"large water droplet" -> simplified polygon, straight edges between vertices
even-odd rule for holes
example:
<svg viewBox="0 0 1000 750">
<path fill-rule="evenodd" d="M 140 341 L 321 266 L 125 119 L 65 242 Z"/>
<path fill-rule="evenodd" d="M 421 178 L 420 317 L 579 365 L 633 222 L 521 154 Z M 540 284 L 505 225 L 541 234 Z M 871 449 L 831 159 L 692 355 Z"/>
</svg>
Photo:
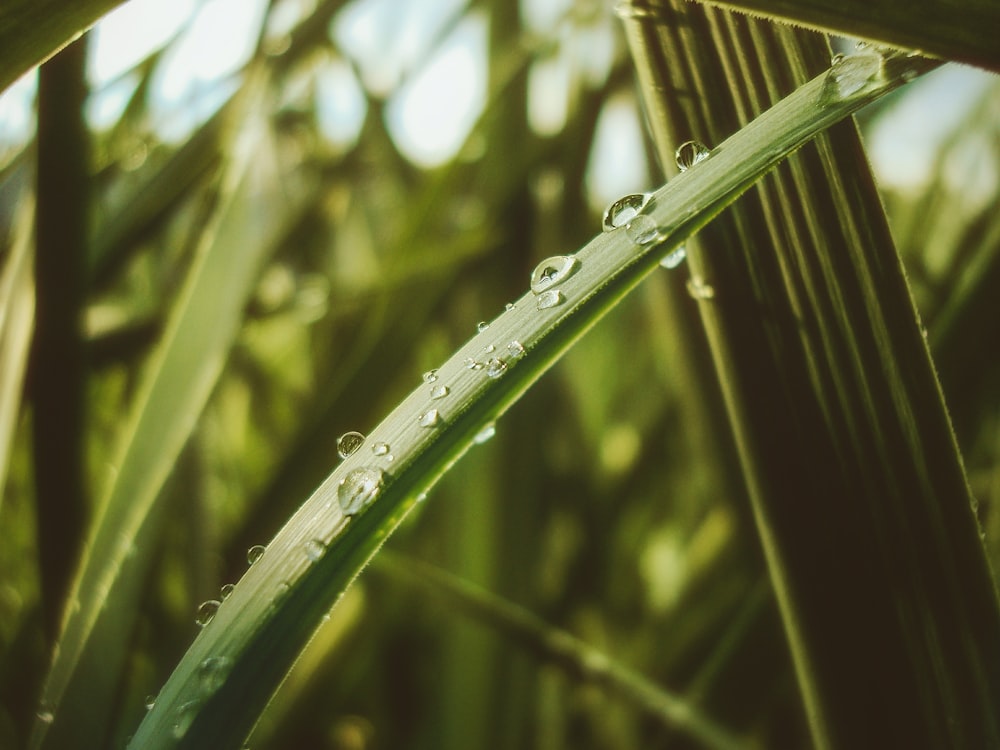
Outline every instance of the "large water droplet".
<svg viewBox="0 0 1000 750">
<path fill-rule="evenodd" d="M 683 143 L 675 150 L 675 161 L 676 165 L 681 172 L 686 171 L 698 163 L 708 158 L 710 151 L 705 145 L 697 141 L 691 140 Z"/>
<path fill-rule="evenodd" d="M 322 558 L 326 550 L 326 546 L 320 539 L 311 539 L 305 543 L 304 550 L 306 556 L 310 561 L 315 562 Z"/>
<path fill-rule="evenodd" d="M 496 430 L 495 423 L 491 422 L 486 425 L 474 436 L 473 441 L 475 444 L 480 445 L 487 442 L 495 436 Z"/>
<path fill-rule="evenodd" d="M 440 385 L 431 389 L 430 394 L 431 399 L 440 399 L 446 397 L 450 392 L 449 387 L 444 385 Z"/>
<path fill-rule="evenodd" d="M 441 420 L 441 416 L 437 409 L 432 409 L 420 415 L 418 419 L 418 423 L 421 427 L 432 428 L 440 424 Z"/>
<path fill-rule="evenodd" d="M 565 299 L 561 291 L 557 290 L 548 290 L 538 295 L 536 299 L 536 309 L 542 310 L 554 307 L 562 303 Z"/>
<path fill-rule="evenodd" d="M 834 58 L 832 67 L 827 74 L 824 85 L 824 97 L 835 99 L 849 97 L 863 90 L 871 83 L 877 82 L 883 77 L 883 66 L 884 60 L 882 56 L 868 47 L 863 50 L 851 55 Z"/>
<path fill-rule="evenodd" d="M 626 225 L 640 213 L 650 198 L 649 194 L 640 193 L 627 195 L 611 203 L 605 210 L 602 221 L 602 228 L 606 233 Z"/>
<path fill-rule="evenodd" d="M 679 266 L 686 258 L 686 249 L 684 245 L 681 245 L 671 251 L 661 259 L 660 266 L 669 269 L 673 269 Z"/>
<path fill-rule="evenodd" d="M 626 226 L 626 234 L 637 245 L 644 246 L 663 239 L 665 235 L 661 232 L 659 227 L 653 218 L 644 214 L 640 214 L 630 221 Z"/>
<path fill-rule="evenodd" d="M 384 482 L 384 473 L 380 468 L 355 468 L 342 479 L 338 488 L 338 501 L 345 515 L 353 515 L 372 502 L 380 492 Z"/>
<path fill-rule="evenodd" d="M 365 437 L 361 432 L 351 431 L 341 435 L 337 442 L 337 451 L 340 458 L 345 459 L 357 451 L 359 447 L 363 444 Z"/>
<path fill-rule="evenodd" d="M 535 294 L 539 294 L 549 289 L 573 274 L 577 268 L 579 262 L 571 256 L 555 256 L 546 259 L 539 263 L 532 273 L 530 287 Z"/>
<path fill-rule="evenodd" d="M 208 697 L 217 691 L 224 683 L 232 667 L 232 660 L 226 656 L 213 656 L 205 658 L 198 666 L 198 679 L 202 695 Z"/>
<path fill-rule="evenodd" d="M 254 545 L 247 550 L 247 561 L 249 565 L 252 565 L 258 561 L 264 553 L 266 548 L 262 545 Z"/>
<path fill-rule="evenodd" d="M 507 363 L 503 360 L 499 358 L 492 358 L 487 362 L 486 369 L 486 375 L 492 378 L 498 378 L 507 370 Z"/>
<path fill-rule="evenodd" d="M 437 369 L 433 369 L 423 373 L 422 378 L 425 383 L 429 384 L 438 380 Z"/>
<path fill-rule="evenodd" d="M 196 624 L 203 628 L 207 626 L 214 618 L 221 604 L 218 600 L 209 600 L 202 603 L 198 608 L 196 616 Z"/>
</svg>

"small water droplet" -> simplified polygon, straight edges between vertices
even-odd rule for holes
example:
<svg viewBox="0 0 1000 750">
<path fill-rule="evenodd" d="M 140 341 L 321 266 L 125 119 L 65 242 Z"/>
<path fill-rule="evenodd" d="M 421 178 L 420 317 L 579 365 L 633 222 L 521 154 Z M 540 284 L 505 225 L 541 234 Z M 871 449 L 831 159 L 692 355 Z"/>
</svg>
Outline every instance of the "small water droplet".
<svg viewBox="0 0 1000 750">
<path fill-rule="evenodd" d="M 478 361 L 471 358 L 466 358 L 463 363 L 466 368 L 472 370 L 479 370 L 483 369 L 484 365 L 483 363 Z"/>
<path fill-rule="evenodd" d="M 495 422 L 491 422 L 483 427 L 475 436 L 473 439 L 474 444 L 480 445 L 487 442 L 495 436 L 496 430 Z"/>
<path fill-rule="evenodd" d="M 449 394 L 450 390 L 447 386 L 443 385 L 439 385 L 432 388 L 430 394 L 431 399 L 439 399 L 443 398 Z"/>
<path fill-rule="evenodd" d="M 311 539 L 305 543 L 304 551 L 306 556 L 310 561 L 315 562 L 322 558 L 326 550 L 326 546 L 320 539 Z"/>
<path fill-rule="evenodd" d="M 883 56 L 866 48 L 864 50 L 835 60 L 825 79 L 823 96 L 831 99 L 844 98 L 851 96 L 865 89 L 868 85 L 881 79 L 883 75 Z"/>
<path fill-rule="evenodd" d="M 420 503 L 425 501 L 427 498 L 427 493 L 425 492 L 421 492 L 423 493 L 418 494 L 416 498 L 416 502 Z"/>
<path fill-rule="evenodd" d="M 232 660 L 226 656 L 213 656 L 205 658 L 198 666 L 198 679 L 203 697 L 207 697 L 215 693 L 224 683 L 232 667 Z"/>
<path fill-rule="evenodd" d="M 536 309 L 542 310 L 554 307 L 562 303 L 565 299 L 561 291 L 557 290 L 549 290 L 538 295 L 536 302 Z"/>
<path fill-rule="evenodd" d="M 54 715 L 53 711 L 43 704 L 36 713 L 36 718 L 41 722 L 45 724 L 51 724 L 54 720 Z"/>
<path fill-rule="evenodd" d="M 690 140 L 681 144 L 675 151 L 675 161 L 676 165 L 681 172 L 685 172 L 696 164 L 708 158 L 710 151 L 705 145 L 697 141 Z"/>
<path fill-rule="evenodd" d="M 258 561 L 264 553 L 266 548 L 262 545 L 254 545 L 247 550 L 247 561 L 249 565 L 252 565 Z"/>
<path fill-rule="evenodd" d="M 700 279 L 690 278 L 686 283 L 686 287 L 689 294 L 692 298 L 700 300 L 712 299 L 715 295 L 715 291 L 713 287 Z"/>
<path fill-rule="evenodd" d="M 604 232 L 609 232 L 626 225 L 639 215 L 651 197 L 649 194 L 639 193 L 627 195 L 615 201 L 608 206 L 604 213 L 602 221 L 602 228 Z"/>
<path fill-rule="evenodd" d="M 341 480 L 338 489 L 338 501 L 345 515 L 353 515 L 372 502 L 380 492 L 384 482 L 384 473 L 380 468 L 355 468 Z"/>
<path fill-rule="evenodd" d="M 198 608 L 196 616 L 196 624 L 200 627 L 204 628 L 213 620 L 221 604 L 218 600 L 207 600 L 201 604 Z"/>
<path fill-rule="evenodd" d="M 201 700 L 193 700 L 180 704 L 174 712 L 174 722 L 172 726 L 171 732 L 174 739 L 182 739 L 193 722 L 196 715 L 201 704 Z"/>
<path fill-rule="evenodd" d="M 477 332 L 481 333 L 485 331 L 489 328 L 489 322 L 482 321 L 477 324 Z"/>
<path fill-rule="evenodd" d="M 423 373 L 422 378 L 425 383 L 429 384 L 437 381 L 438 377 L 437 370 L 433 369 Z"/>
<path fill-rule="evenodd" d="M 357 451 L 364 442 L 365 437 L 362 433 L 355 431 L 350 431 L 340 436 L 337 442 L 337 451 L 340 458 L 345 459 Z"/>
<path fill-rule="evenodd" d="M 673 269 L 679 266 L 686 258 L 686 249 L 684 245 L 681 245 L 671 251 L 661 259 L 661 260 L 659 265 L 667 269 Z"/>
<path fill-rule="evenodd" d="M 531 276 L 530 288 L 536 295 L 544 292 L 573 274 L 579 265 L 576 259 L 570 256 L 554 256 L 544 260 L 536 266 Z"/>
<path fill-rule="evenodd" d="M 374 455 L 379 456 L 384 456 L 388 454 L 390 450 L 389 444 L 384 442 L 377 442 L 372 445 L 372 451 Z"/>
<path fill-rule="evenodd" d="M 507 370 L 507 363 L 503 360 L 499 358 L 492 358 L 487 362 L 486 369 L 486 375 L 492 378 L 498 378 Z"/>
<path fill-rule="evenodd" d="M 157 699 L 156 695 L 151 694 L 146 696 L 144 700 L 144 705 L 147 712 L 153 709 L 155 705 Z"/>
<path fill-rule="evenodd" d="M 418 419 L 418 423 L 421 427 L 432 428 L 440 424 L 441 420 L 440 414 L 437 409 L 432 409 L 420 415 Z"/>
<path fill-rule="evenodd" d="M 506 303 L 505 310 L 509 312 L 515 309 L 515 304 L 511 302 L 507 302 L 509 303 Z"/>
<path fill-rule="evenodd" d="M 512 340 L 507 347 L 507 352 L 510 357 L 516 359 L 525 355 L 525 348 L 518 340 Z"/>
<path fill-rule="evenodd" d="M 485 347 L 485 352 L 488 353 L 492 353 L 496 350 L 496 346 L 494 344 L 490 344 Z"/>
<path fill-rule="evenodd" d="M 665 235 L 661 232 L 659 227 L 653 218 L 644 214 L 640 214 L 630 221 L 626 226 L 626 234 L 637 245 L 644 246 L 663 239 Z"/>
<path fill-rule="evenodd" d="M 221 586 L 220 591 L 220 600 L 224 601 L 229 598 L 233 592 L 235 588 L 234 584 L 228 583 Z"/>
</svg>

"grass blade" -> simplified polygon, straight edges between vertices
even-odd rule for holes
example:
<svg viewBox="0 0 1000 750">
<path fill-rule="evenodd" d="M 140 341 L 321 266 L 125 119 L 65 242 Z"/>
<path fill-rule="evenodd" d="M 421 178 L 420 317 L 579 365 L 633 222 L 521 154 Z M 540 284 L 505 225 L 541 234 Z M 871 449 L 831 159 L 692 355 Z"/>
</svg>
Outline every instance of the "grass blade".
<svg viewBox="0 0 1000 750">
<path fill-rule="evenodd" d="M 317 489 L 272 541 L 263 556 L 246 573 L 180 662 L 133 739 L 131 747 L 238 747 L 327 611 L 421 496 L 472 444 L 480 430 L 499 416 L 593 324 L 659 265 L 661 256 L 715 216 L 786 155 L 829 126 L 931 65 L 925 61 L 898 56 L 886 59 L 877 76 L 867 76 L 847 93 L 825 74 L 811 81 L 718 147 L 709 158 L 653 194 L 640 221 L 596 237 L 570 259 L 547 262 L 569 272 L 543 296 L 529 291 L 436 369 L 436 381 L 421 383 Z M 449 390 L 438 400 L 430 389 L 444 386 Z M 646 219 L 656 228 L 649 234 Z"/>
</svg>

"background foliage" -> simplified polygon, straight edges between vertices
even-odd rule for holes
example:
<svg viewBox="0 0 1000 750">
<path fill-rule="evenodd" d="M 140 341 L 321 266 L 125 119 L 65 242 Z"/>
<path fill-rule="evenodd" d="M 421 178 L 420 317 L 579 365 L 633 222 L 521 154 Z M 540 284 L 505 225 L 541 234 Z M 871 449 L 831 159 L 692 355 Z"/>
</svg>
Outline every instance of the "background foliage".
<svg viewBox="0 0 1000 750">
<path fill-rule="evenodd" d="M 85 82 L 83 45 L 41 75 L 36 134 L 0 140 L 0 529 L 0 747 L 21 747 L 46 707 L 36 703 L 74 568 L 127 435 L 144 433 L 126 418 L 137 398 L 150 398 L 157 410 L 144 440 L 136 492 L 163 499 L 137 535 L 132 592 L 105 615 L 121 623 L 107 646 L 101 743 L 120 747 L 194 636 L 196 609 L 245 570 L 247 548 L 265 542 L 337 462 L 337 436 L 374 426 L 426 371 L 524 290 L 530 271 L 544 257 L 574 251 L 597 231 L 608 195 L 648 188 L 661 179 L 654 166 L 629 172 L 623 187 L 597 168 L 599 152 L 642 137 L 619 124 L 637 111 L 632 70 L 617 18 L 604 3 L 565 3 L 544 23 L 504 2 L 461 3 L 418 43 L 406 42 L 404 21 L 376 13 L 386 60 L 398 60 L 395 76 L 380 79 L 337 30 L 367 0 L 269 3 L 244 68 L 165 110 L 152 93 L 181 35 L 135 63 L 117 116 L 98 122 L 46 109 L 46 75 L 56 103 Z M 397 564 L 374 565 L 345 596 L 289 678 L 251 741 L 252 747 L 687 747 L 689 742 L 635 701 L 505 635 L 500 614 L 470 616 L 447 597 L 423 597 L 405 574 L 409 558 L 430 562 L 527 609 L 694 703 L 721 724 L 761 747 L 806 746 L 808 734 L 785 640 L 743 490 L 719 470 L 733 449 L 702 417 L 719 397 L 714 383 L 694 382 L 681 354 L 700 325 L 681 270 L 649 281 L 596 327 L 498 424 L 496 436 L 457 464 L 389 544 Z M 1000 263 L 999 85 L 993 77 L 926 154 L 927 174 L 906 185 L 885 180 L 882 196 L 923 319 L 988 540 L 996 537 L 1000 414 L 997 385 L 999 309 L 992 291 Z M 399 93 L 468 18 L 488 20 L 485 107 L 459 151 L 434 166 L 412 160 L 391 122 Z M 906 114 L 932 76 L 863 115 L 863 132 L 873 140 L 923 114 Z M 344 70 L 363 95 L 365 115 L 357 134 L 330 129 L 330 106 L 351 96 Z M 545 74 L 558 79 L 543 96 L 564 98 L 567 115 L 542 122 L 534 88 Z M 192 306 L 192 268 L 218 269 L 201 277 L 211 307 Z M 193 334 L 164 355 L 183 314 L 198 320 Z M 587 59 L 597 39 L 610 39 L 606 70 Z M 46 137 L 68 149 L 53 165 L 42 158 Z M 64 270 L 32 283 L 32 237 L 38 268 Z M 52 227 L 66 229 L 82 247 L 44 236 Z M 35 296 L 37 325 L 32 359 L 28 342 Z M 103 91 L 80 91 L 92 104 Z"/>
</svg>

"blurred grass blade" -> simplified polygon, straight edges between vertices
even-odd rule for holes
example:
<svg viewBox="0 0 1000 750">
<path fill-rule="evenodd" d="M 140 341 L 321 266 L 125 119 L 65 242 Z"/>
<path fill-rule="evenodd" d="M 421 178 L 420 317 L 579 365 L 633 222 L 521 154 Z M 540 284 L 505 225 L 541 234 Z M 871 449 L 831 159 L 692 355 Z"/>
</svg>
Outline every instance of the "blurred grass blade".
<svg viewBox="0 0 1000 750">
<path fill-rule="evenodd" d="M 130 743 L 133 748 L 239 748 L 290 667 L 333 604 L 420 497 L 471 446 L 483 427 L 496 419 L 591 326 L 659 265 L 660 258 L 715 216 L 786 155 L 835 122 L 918 74 L 928 62 L 896 55 L 881 62 L 878 76 L 866 76 L 846 94 L 836 78 L 821 74 L 719 146 L 711 156 L 652 194 L 640 219 L 599 235 L 570 258 L 547 260 L 537 271 L 535 290 L 518 299 L 428 376 L 332 473 L 280 531 L 223 602 L 174 671 Z"/>
<path fill-rule="evenodd" d="M 0 507 L 2 507 L 3 492 L 19 414 L 19 406 L 32 327 L 34 307 L 34 289 L 31 258 L 31 244 L 33 217 L 32 201 L 23 199 L 14 222 L 12 247 L 3 257 L 3 264 L 0 270 Z"/>
<path fill-rule="evenodd" d="M 98 747 L 105 739 L 109 711 L 146 569 L 155 546 L 156 501 L 219 376 L 262 263 L 289 218 L 291 208 L 259 124 L 234 134 L 214 220 L 204 230 L 184 285 L 169 314 L 165 335 L 148 363 L 121 442 L 118 462 L 90 537 L 44 691 L 31 747 Z M 240 94 L 242 105 L 233 109 L 231 128 L 259 119 L 263 82 L 255 78 Z"/>
<path fill-rule="evenodd" d="M 1000 72 L 1000 4 L 992 0 L 923 0 L 918 3 L 874 3 L 856 0 L 711 0 L 708 4 L 805 27 L 813 30 L 855 38 L 900 49 L 917 50 L 926 55 L 963 62 Z"/>
<path fill-rule="evenodd" d="M 0 93 L 23 74 L 38 65 L 79 36 L 104 15 L 123 3 L 125 0 L 5 0 L 0 6 L 0 49 L 3 53 L 0 57 Z"/>
<path fill-rule="evenodd" d="M 845 121 L 788 161 L 727 215 L 701 233 L 690 260 L 694 286 L 713 290 L 699 307 L 711 341 L 765 549 L 817 747 L 998 747 L 1000 738 L 996 708 L 1000 703 L 1000 611 L 961 463 L 928 354 L 856 128 Z M 646 94 L 659 153 L 667 160 L 676 144 L 691 137 L 712 139 L 763 109 L 830 58 L 823 40 L 802 32 L 687 3 L 659 4 L 653 17 L 627 13 L 627 31 Z M 851 65 L 875 64 L 869 50 L 860 50 Z"/>
<path fill-rule="evenodd" d="M 554 627 L 529 611 L 430 564 L 382 551 L 374 567 L 398 579 L 416 583 L 432 595 L 510 639 L 536 657 L 555 663 L 575 679 L 599 684 L 642 709 L 670 730 L 679 730 L 706 748 L 738 750 L 746 745 L 682 698 L 674 695 L 637 672 L 565 631 Z"/>
</svg>

